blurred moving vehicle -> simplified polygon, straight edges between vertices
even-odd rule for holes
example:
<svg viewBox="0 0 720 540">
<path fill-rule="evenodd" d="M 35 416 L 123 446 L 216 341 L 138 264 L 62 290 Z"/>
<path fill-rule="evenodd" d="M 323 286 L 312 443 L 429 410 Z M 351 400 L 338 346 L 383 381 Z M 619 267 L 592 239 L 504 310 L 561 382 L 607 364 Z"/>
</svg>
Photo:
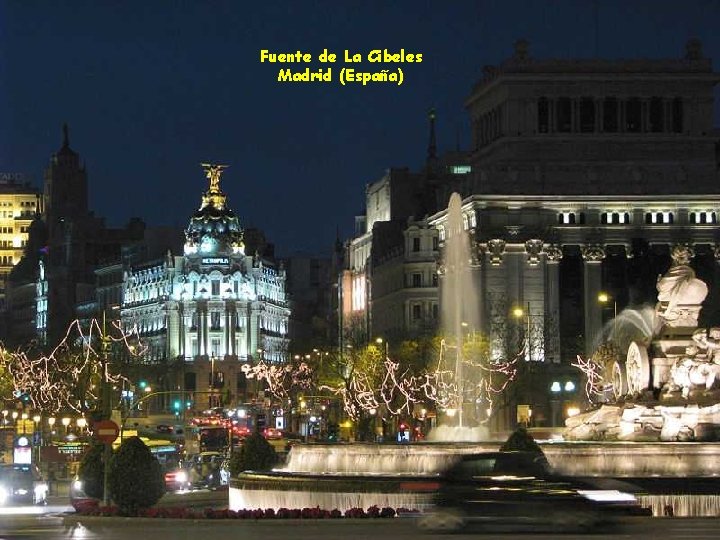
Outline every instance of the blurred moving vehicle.
<svg viewBox="0 0 720 540">
<path fill-rule="evenodd" d="M 180 491 L 192 489 L 190 470 L 191 462 L 185 461 L 180 463 L 177 467 L 169 471 L 165 472 L 164 476 L 165 486 L 167 491 Z"/>
<path fill-rule="evenodd" d="M 646 515 L 633 494 L 622 489 L 634 487 L 628 484 L 608 479 L 583 479 L 560 476 L 552 473 L 543 454 L 510 451 L 474 454 L 459 456 L 458 461 L 439 476 L 434 501 L 434 510 L 418 519 L 418 527 L 433 531 L 455 531 L 472 524 L 478 525 L 507 526 L 514 528 L 527 526 L 548 528 L 553 531 L 590 530 L 612 524 L 619 515 Z"/>
<path fill-rule="evenodd" d="M 220 452 L 202 452 L 187 457 L 189 480 L 192 487 L 197 489 L 201 488 L 216 489 L 222 485 L 221 465 L 225 459 L 225 455 Z"/>
<path fill-rule="evenodd" d="M 46 504 L 49 488 L 48 484 L 43 478 L 37 466 L 29 464 L 5 464 L 0 466 L 0 506 L 7 504 L 17 503 L 28 504 Z"/>
</svg>

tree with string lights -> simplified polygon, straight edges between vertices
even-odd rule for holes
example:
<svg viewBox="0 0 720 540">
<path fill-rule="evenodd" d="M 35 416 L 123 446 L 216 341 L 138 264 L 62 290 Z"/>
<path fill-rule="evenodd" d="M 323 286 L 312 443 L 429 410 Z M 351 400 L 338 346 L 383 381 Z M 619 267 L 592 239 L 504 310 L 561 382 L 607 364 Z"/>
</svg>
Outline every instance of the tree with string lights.
<svg viewBox="0 0 720 540">
<path fill-rule="evenodd" d="M 116 385 L 126 379 L 123 374 L 114 368 L 112 354 L 117 354 L 118 350 L 133 357 L 143 356 L 145 350 L 135 331 L 126 332 L 119 321 L 113 321 L 108 330 L 94 318 L 86 328 L 77 320 L 70 324 L 63 339 L 48 354 L 36 348 L 20 349 L 13 351 L 3 348 L 0 352 L 0 363 L 9 375 L 15 396 L 21 396 L 28 407 L 42 413 L 55 414 L 62 412 L 73 412 L 83 415 L 102 408 L 101 395 L 103 385 Z"/>
</svg>

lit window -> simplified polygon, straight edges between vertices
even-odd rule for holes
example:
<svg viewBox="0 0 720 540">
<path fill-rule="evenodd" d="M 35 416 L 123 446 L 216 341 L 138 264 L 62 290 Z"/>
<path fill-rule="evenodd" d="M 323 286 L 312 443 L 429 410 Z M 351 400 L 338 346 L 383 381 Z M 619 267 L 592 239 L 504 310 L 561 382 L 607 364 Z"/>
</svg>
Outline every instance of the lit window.
<svg viewBox="0 0 720 540">
<path fill-rule="evenodd" d="M 576 222 L 576 218 L 575 213 L 571 212 L 563 212 L 559 214 L 559 223 L 562 224 L 575 224 Z"/>
</svg>

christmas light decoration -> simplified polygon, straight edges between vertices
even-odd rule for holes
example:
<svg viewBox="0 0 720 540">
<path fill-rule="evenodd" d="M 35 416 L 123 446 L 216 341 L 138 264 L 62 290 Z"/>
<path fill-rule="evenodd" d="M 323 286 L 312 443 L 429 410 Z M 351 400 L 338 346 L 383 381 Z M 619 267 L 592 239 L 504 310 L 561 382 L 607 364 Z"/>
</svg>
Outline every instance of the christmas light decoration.
<svg viewBox="0 0 720 540">
<path fill-rule="evenodd" d="M 249 364 L 243 364 L 240 369 L 245 375 L 247 379 L 254 379 L 264 381 L 269 392 L 278 400 L 283 400 L 289 397 L 292 389 L 308 390 L 312 385 L 312 377 L 313 371 L 306 363 L 278 365 L 274 364 L 269 364 L 262 360 L 257 364 L 253 366 Z"/>
<path fill-rule="evenodd" d="M 83 414 L 99 402 L 102 382 L 116 384 L 126 379 L 123 375 L 112 371 L 113 355 L 118 354 L 117 345 L 130 356 L 139 357 L 146 353 L 146 348 L 140 341 L 136 330 L 125 332 L 120 321 L 112 321 L 110 330 L 104 331 L 98 320 L 92 319 L 88 328 L 84 328 L 79 320 L 72 321 L 64 337 L 56 347 L 47 355 L 32 349 L 12 351 L 5 349 L 0 350 L 0 360 L 11 377 L 15 395 L 27 396 L 28 404 L 35 410 L 50 414 L 72 411 Z"/>
<path fill-rule="evenodd" d="M 413 415 L 414 404 L 431 402 L 440 409 L 456 408 L 468 394 L 487 401 L 487 409 L 492 409 L 493 395 L 502 393 L 517 375 L 517 360 L 523 356 L 524 350 L 510 361 L 480 362 L 463 359 L 465 365 L 475 368 L 475 377 L 458 382 L 454 371 L 443 368 L 449 347 L 443 342 L 437 368 L 433 371 L 424 373 L 418 376 L 412 375 L 408 369 L 400 372 L 400 364 L 387 357 L 381 365 L 381 382 L 375 389 L 370 374 L 356 372 L 347 383 L 336 386 L 323 385 L 319 389 L 328 391 L 342 399 L 344 412 L 355 421 L 363 414 L 384 411 L 391 415 Z"/>
<path fill-rule="evenodd" d="M 571 363 L 572 366 L 578 368 L 584 375 L 586 380 L 585 391 L 587 398 L 592 402 L 596 397 L 604 395 L 607 391 L 612 389 L 612 383 L 604 380 L 601 374 L 603 371 L 603 366 L 599 363 L 591 359 L 584 359 L 578 355 L 575 363 Z"/>
</svg>

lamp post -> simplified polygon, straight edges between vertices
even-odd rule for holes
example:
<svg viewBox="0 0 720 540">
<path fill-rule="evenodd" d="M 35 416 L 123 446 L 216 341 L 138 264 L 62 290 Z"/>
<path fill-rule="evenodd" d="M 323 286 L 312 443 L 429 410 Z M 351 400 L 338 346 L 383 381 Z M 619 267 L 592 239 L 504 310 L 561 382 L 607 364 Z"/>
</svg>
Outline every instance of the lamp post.
<svg viewBox="0 0 720 540">
<path fill-rule="evenodd" d="M 613 305 L 613 339 L 617 339 L 617 303 L 615 297 L 608 294 L 609 293 L 601 292 L 598 295 L 598 302 L 604 305 L 612 301 Z"/>
<path fill-rule="evenodd" d="M 209 408 L 215 407 L 215 357 L 214 353 L 210 356 L 211 366 L 211 372 L 209 390 L 210 388 Z"/>
<path fill-rule="evenodd" d="M 52 444 L 54 432 L 54 426 L 56 421 L 56 417 L 49 417 L 47 420 L 48 425 L 50 429 L 50 443 Z"/>
<path fill-rule="evenodd" d="M 525 349 L 525 356 L 526 360 L 532 360 L 531 349 L 531 338 L 530 334 L 531 330 L 530 309 L 530 303 L 527 301 L 527 309 L 526 311 L 519 305 L 513 308 L 512 314 L 519 324 L 521 318 L 526 317 L 525 336 L 523 340 L 523 345 Z"/>
<path fill-rule="evenodd" d="M 381 337 L 377 337 L 375 341 L 380 347 L 384 342 L 384 350 L 385 356 L 387 359 L 388 355 L 388 349 L 389 343 Z"/>
<path fill-rule="evenodd" d="M 34 433 L 38 433 L 37 436 L 34 434 L 33 439 L 33 445 L 36 449 L 36 462 L 39 468 L 40 464 L 40 448 L 42 445 L 42 429 L 41 418 L 40 414 L 35 414 L 32 419 L 34 424 Z"/>
</svg>

